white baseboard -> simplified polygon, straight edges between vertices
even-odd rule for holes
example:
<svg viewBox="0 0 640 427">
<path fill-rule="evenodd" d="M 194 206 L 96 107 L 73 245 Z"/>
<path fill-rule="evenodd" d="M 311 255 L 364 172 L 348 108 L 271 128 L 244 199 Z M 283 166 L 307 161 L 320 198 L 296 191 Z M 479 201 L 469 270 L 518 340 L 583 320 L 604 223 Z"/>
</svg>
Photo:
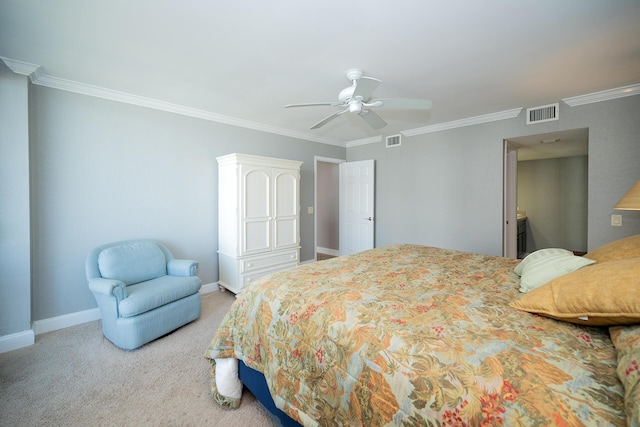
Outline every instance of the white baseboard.
<svg viewBox="0 0 640 427">
<path fill-rule="evenodd" d="M 32 324 L 34 329 L 18 333 L 2 336 L 0 336 L 0 353 L 9 351 L 35 344 L 35 336 L 45 333 L 84 323 L 101 319 L 101 314 L 99 308 L 95 308 L 36 321 Z M 202 294 L 219 291 L 219 284 L 217 282 L 206 284 L 201 286 L 200 293 Z"/>
<path fill-rule="evenodd" d="M 33 324 L 33 329 L 36 336 L 45 333 L 84 323 L 101 319 L 100 309 L 95 308 L 82 311 L 36 321 Z"/>
<path fill-rule="evenodd" d="M 338 250 L 320 247 L 317 247 L 316 250 L 317 253 L 321 253 L 334 256 L 339 256 L 339 252 Z"/>
<path fill-rule="evenodd" d="M 14 350 L 32 345 L 35 343 L 35 336 L 33 330 L 27 330 L 22 332 L 1 336 L 0 337 L 0 353 L 2 353 Z"/>
<path fill-rule="evenodd" d="M 220 288 L 218 282 L 214 282 L 214 283 L 205 284 L 201 286 L 201 288 L 199 292 L 202 294 L 204 294 L 212 292 L 216 292 L 220 291 Z"/>
</svg>

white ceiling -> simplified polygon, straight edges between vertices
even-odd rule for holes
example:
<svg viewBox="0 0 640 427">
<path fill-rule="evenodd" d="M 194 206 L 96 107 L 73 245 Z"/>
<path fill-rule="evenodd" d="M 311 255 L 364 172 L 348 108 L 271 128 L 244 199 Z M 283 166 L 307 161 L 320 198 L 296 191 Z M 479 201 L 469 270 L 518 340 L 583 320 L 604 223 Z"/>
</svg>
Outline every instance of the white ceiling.
<svg viewBox="0 0 640 427">
<path fill-rule="evenodd" d="M 640 0 L 541 0 L 526 2 L 515 0 L 414 1 L 334 0 L 312 1 L 288 0 L 258 1 L 134 0 L 0 0 L 0 56 L 41 66 L 40 71 L 49 78 L 102 88 L 200 111 L 225 120 L 326 141 L 344 143 L 524 107 L 533 107 L 558 102 L 562 99 L 640 83 Z M 343 72 L 351 68 L 361 68 L 367 75 L 383 80 L 374 96 L 429 98 L 435 104 L 430 112 L 376 110 L 389 125 L 376 132 L 357 116 L 345 114 L 318 130 L 309 130 L 312 125 L 336 111 L 338 107 L 283 108 L 284 104 L 337 100 L 338 92 L 349 84 Z"/>
</svg>

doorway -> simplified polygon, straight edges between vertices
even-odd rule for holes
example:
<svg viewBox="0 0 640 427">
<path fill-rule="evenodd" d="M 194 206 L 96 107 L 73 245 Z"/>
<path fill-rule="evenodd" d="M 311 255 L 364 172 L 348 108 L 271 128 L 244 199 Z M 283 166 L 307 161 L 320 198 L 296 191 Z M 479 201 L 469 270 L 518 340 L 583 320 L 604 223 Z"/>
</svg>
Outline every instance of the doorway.
<svg viewBox="0 0 640 427">
<path fill-rule="evenodd" d="M 362 251 L 374 248 L 375 198 L 375 160 L 365 160 L 349 162 L 339 159 L 316 157 L 314 161 L 315 177 L 314 212 L 314 261 Z"/>
<path fill-rule="evenodd" d="M 586 251 L 588 230 L 587 222 L 588 164 L 588 128 L 578 129 L 504 139 L 505 148 L 504 161 L 505 166 L 504 187 L 503 256 L 517 258 L 539 249 L 551 247 L 560 247 L 579 253 Z"/>
<path fill-rule="evenodd" d="M 314 215 L 314 260 L 320 260 L 334 257 L 339 255 L 339 165 L 346 160 L 321 157 L 315 157 L 315 189 L 314 204 L 315 208 Z"/>
</svg>

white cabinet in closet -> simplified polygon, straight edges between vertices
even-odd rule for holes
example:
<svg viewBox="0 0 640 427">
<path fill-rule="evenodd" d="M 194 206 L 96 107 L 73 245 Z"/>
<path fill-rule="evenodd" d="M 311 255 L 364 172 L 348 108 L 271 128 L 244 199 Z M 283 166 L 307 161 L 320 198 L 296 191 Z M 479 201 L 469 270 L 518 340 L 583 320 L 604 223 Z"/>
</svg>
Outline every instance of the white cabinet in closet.
<svg viewBox="0 0 640 427">
<path fill-rule="evenodd" d="M 224 156 L 218 157 L 219 221 L 218 233 L 219 285 L 235 293 L 262 275 L 294 267 L 299 264 L 300 237 L 299 229 L 300 211 L 299 195 L 300 191 L 300 169 L 303 162 L 234 153 Z"/>
</svg>

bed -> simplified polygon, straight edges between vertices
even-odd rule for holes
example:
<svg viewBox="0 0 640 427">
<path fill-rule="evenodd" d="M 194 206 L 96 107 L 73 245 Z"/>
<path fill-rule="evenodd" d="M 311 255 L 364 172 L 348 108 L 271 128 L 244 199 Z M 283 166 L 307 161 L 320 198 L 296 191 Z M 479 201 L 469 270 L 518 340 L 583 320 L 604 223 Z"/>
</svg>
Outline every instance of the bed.
<svg viewBox="0 0 640 427">
<path fill-rule="evenodd" d="M 612 248 L 604 247 L 581 258 L 560 251 L 536 251 L 523 261 L 417 245 L 397 244 L 306 265 L 262 278 L 241 292 L 220 325 L 204 355 L 211 364 L 211 392 L 216 403 L 237 408 L 241 400 L 242 383 L 238 381 L 238 361 L 251 383 L 256 376 L 268 390 L 270 399 L 287 420 L 306 426 L 327 425 L 418 425 L 422 426 L 555 425 L 579 426 L 606 425 L 638 425 L 640 393 L 640 283 L 640 236 L 635 236 Z M 596 307 L 584 307 L 558 297 L 558 286 L 564 294 L 592 300 Z M 579 282 L 578 291 L 569 291 L 566 281 Z M 587 284 L 594 275 L 600 282 Z M 520 291 L 525 282 L 532 288 Z M 553 268 L 539 269 L 545 263 Z"/>
</svg>

